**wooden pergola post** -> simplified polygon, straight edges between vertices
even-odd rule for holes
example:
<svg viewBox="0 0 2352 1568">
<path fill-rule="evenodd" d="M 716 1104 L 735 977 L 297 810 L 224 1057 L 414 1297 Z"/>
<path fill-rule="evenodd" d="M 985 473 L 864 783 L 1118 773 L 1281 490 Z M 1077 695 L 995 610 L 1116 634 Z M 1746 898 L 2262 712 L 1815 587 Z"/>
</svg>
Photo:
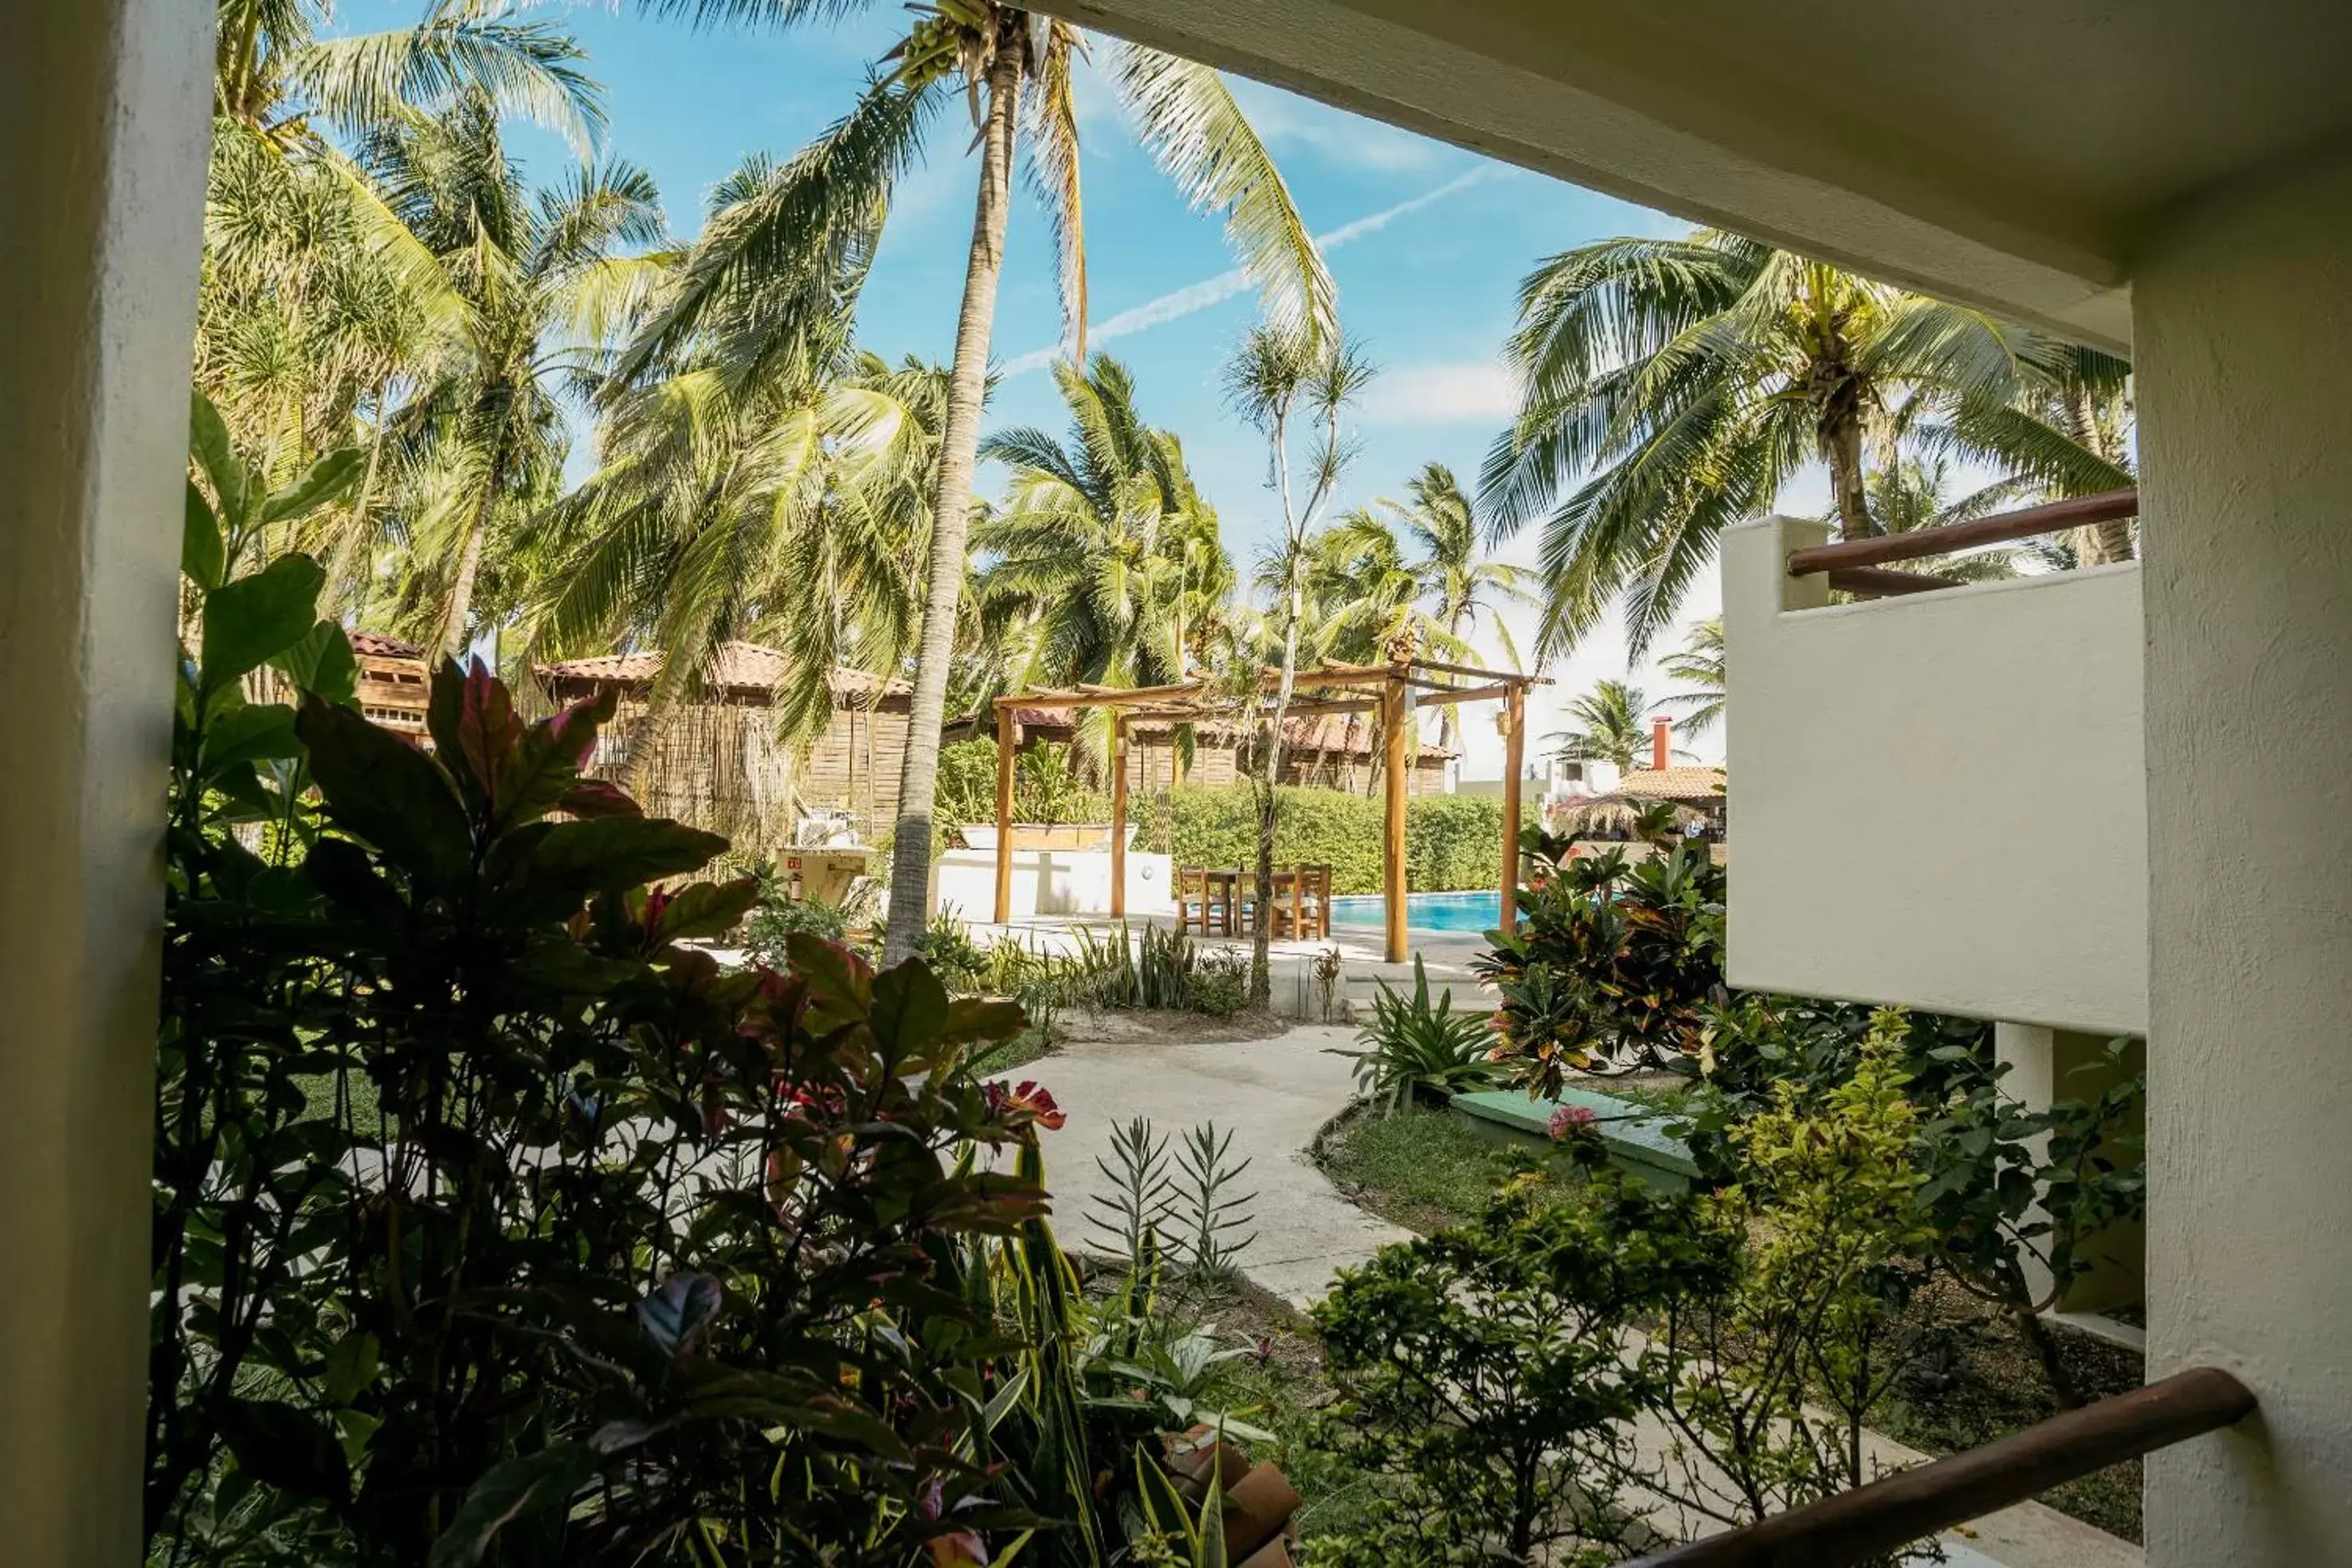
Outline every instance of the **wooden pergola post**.
<svg viewBox="0 0 2352 1568">
<path fill-rule="evenodd" d="M 1514 683 L 1505 697 L 1501 725 L 1505 742 L 1505 768 L 1502 791 L 1503 838 L 1500 867 L 1499 926 L 1507 933 L 1516 929 L 1516 894 L 1519 882 L 1519 844 L 1524 724 L 1524 687 Z"/>
<path fill-rule="evenodd" d="M 1380 697 L 1385 752 L 1385 810 L 1383 859 L 1383 885 L 1386 963 L 1402 963 L 1406 957 L 1407 895 L 1405 859 L 1407 789 L 1410 752 L 1404 684 L 1392 672 L 1382 683 Z"/>
<path fill-rule="evenodd" d="M 995 872 L 993 921 L 1000 926 L 1009 923 L 1011 911 L 1013 859 L 1012 853 L 1013 805 L 1016 737 L 1016 727 L 1013 711 L 1008 705 L 997 707 L 997 754 Z"/>
<path fill-rule="evenodd" d="M 1114 709 L 1111 720 L 1110 757 L 1111 773 L 1110 915 L 1115 919 L 1125 918 L 1128 788 L 1126 721 L 1124 716 Z"/>
</svg>

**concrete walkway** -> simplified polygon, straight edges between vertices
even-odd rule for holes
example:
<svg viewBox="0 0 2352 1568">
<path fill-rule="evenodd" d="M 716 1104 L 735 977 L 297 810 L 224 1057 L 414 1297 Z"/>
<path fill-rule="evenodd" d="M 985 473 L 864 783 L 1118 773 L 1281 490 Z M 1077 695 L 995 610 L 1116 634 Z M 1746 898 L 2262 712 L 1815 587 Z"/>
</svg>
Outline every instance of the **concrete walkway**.
<svg viewBox="0 0 2352 1568">
<path fill-rule="evenodd" d="M 1171 1169 L 1176 1145 L 1195 1124 L 1211 1121 L 1234 1135 L 1229 1159 L 1251 1162 L 1236 1190 L 1255 1190 L 1254 1240 L 1238 1260 L 1251 1280 L 1301 1309 L 1327 1293 L 1334 1269 L 1363 1263 L 1382 1245 L 1412 1237 L 1410 1232 L 1364 1213 L 1341 1196 L 1307 1158 L 1307 1150 L 1317 1132 L 1350 1098 L 1352 1064 L 1325 1049 L 1352 1043 L 1352 1029 L 1311 1026 L 1267 1040 L 1189 1044 L 1076 1043 L 1009 1076 L 1034 1079 L 1052 1091 L 1069 1120 L 1043 1144 L 1057 1232 L 1073 1250 L 1088 1247 L 1090 1200 L 1109 1185 L 1096 1164 L 1118 1128 L 1141 1114 L 1170 1140 Z"/>
</svg>

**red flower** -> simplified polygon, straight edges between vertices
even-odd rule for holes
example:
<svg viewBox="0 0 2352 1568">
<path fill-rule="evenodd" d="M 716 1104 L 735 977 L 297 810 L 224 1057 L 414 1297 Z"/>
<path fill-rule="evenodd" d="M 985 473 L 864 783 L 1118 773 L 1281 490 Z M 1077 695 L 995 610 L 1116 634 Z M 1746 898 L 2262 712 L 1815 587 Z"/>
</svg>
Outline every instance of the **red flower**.
<svg viewBox="0 0 2352 1568">
<path fill-rule="evenodd" d="M 1060 1131 L 1067 1121 L 1049 1090 L 1032 1080 L 1023 1080 L 1008 1091 L 1002 1084 L 990 1083 L 983 1091 L 991 1112 L 1022 1126 L 1033 1122 L 1049 1131 Z"/>
<path fill-rule="evenodd" d="M 1554 1142 L 1591 1132 L 1597 1125 L 1597 1115 L 1591 1110 L 1583 1106 L 1563 1105 L 1555 1110 L 1549 1121 L 1549 1135 Z"/>
</svg>

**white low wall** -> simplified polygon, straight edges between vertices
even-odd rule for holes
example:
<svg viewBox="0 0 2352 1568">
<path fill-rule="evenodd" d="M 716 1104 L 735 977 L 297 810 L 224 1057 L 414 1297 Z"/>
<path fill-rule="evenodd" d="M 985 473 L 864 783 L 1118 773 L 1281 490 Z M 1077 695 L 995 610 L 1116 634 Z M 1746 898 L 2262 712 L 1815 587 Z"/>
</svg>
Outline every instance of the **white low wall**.
<svg viewBox="0 0 2352 1568">
<path fill-rule="evenodd" d="M 1727 531 L 1723 557 L 1728 684 L 1729 981 L 1738 986 L 1910 1005 L 1980 1017 L 2113 1034 L 2145 1034 L 2147 1018 L 2147 892 L 2140 569 L 2132 563 L 1832 607 L 1823 578 L 1788 578 L 1785 553 L 1825 539 L 1823 524 L 1773 518 Z"/>
<path fill-rule="evenodd" d="M 1108 849 L 1087 850 L 1015 848 L 1013 855 L 1012 919 L 1022 920 L 1042 915 L 1107 915 L 1110 912 L 1111 858 Z M 968 921 L 992 920 L 994 907 L 995 858 L 993 849 L 969 848 L 947 851 L 932 870 L 933 908 Z M 1173 913 L 1170 856 L 1130 850 L 1126 855 L 1126 912 L 1131 916 Z"/>
</svg>

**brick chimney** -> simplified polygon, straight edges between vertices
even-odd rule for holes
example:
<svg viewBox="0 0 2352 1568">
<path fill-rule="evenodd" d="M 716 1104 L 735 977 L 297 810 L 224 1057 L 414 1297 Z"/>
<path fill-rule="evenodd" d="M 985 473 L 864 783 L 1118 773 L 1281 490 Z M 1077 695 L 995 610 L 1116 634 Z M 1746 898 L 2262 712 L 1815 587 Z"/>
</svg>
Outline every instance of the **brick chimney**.
<svg viewBox="0 0 2352 1568">
<path fill-rule="evenodd" d="M 1658 716 L 1653 720 L 1653 759 L 1652 765 L 1654 770 L 1663 771 L 1671 766 L 1672 759 L 1671 741 L 1672 721 L 1669 717 Z"/>
</svg>

